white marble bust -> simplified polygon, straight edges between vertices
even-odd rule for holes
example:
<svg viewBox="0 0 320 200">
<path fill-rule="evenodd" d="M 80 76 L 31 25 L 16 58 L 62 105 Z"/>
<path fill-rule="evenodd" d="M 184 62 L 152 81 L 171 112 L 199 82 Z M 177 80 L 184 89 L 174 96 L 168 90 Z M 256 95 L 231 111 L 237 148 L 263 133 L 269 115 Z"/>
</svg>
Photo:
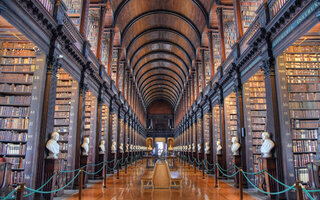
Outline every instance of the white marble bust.
<svg viewBox="0 0 320 200">
<path fill-rule="evenodd" d="M 239 139 L 236 137 L 232 137 L 232 143 L 231 150 L 234 156 L 235 155 L 239 155 L 239 151 L 240 147 Z"/>
<path fill-rule="evenodd" d="M 190 144 L 188 146 L 188 151 L 191 152 L 192 148 Z"/>
<path fill-rule="evenodd" d="M 119 148 L 120 152 L 123 153 L 123 143 L 120 143 Z"/>
<path fill-rule="evenodd" d="M 116 151 L 116 144 L 117 144 L 114 140 L 112 143 L 111 149 L 112 153 L 115 153 Z"/>
<path fill-rule="evenodd" d="M 201 144 L 198 144 L 198 153 L 202 152 L 201 151 Z"/>
<path fill-rule="evenodd" d="M 53 132 L 51 135 L 51 139 L 46 143 L 46 147 L 49 151 L 49 156 L 46 158 L 53 159 L 58 159 L 58 155 L 60 151 L 60 146 L 57 141 L 59 140 L 59 133 L 57 132 Z"/>
<path fill-rule="evenodd" d="M 261 148 L 262 157 L 267 158 L 273 157 L 272 156 L 271 152 L 274 147 L 275 147 L 275 143 L 270 139 L 270 134 L 267 132 L 263 132 L 262 135 L 263 142 Z"/>
<path fill-rule="evenodd" d="M 129 144 L 126 144 L 126 150 L 124 151 L 129 152 Z"/>
<path fill-rule="evenodd" d="M 105 152 L 105 140 L 101 140 L 101 142 L 99 146 L 99 151 L 100 149 L 99 154 L 104 154 Z"/>
<path fill-rule="evenodd" d="M 192 152 L 195 152 L 195 145 L 196 144 L 192 143 Z"/>
<path fill-rule="evenodd" d="M 209 154 L 210 153 L 210 149 L 209 142 L 206 142 L 205 145 L 205 154 Z"/>
<path fill-rule="evenodd" d="M 85 137 L 83 142 L 81 146 L 83 151 L 82 150 L 82 155 L 88 155 L 89 149 L 89 144 L 90 140 L 89 137 Z"/>
<path fill-rule="evenodd" d="M 221 152 L 222 150 L 221 142 L 219 141 L 216 142 L 217 148 L 217 155 L 221 155 L 223 153 Z"/>
<path fill-rule="evenodd" d="M 132 152 L 133 150 L 133 145 L 131 143 L 129 151 Z"/>
<path fill-rule="evenodd" d="M 169 151 L 172 151 L 173 149 L 173 148 L 170 143 L 170 146 L 168 148 Z"/>
</svg>

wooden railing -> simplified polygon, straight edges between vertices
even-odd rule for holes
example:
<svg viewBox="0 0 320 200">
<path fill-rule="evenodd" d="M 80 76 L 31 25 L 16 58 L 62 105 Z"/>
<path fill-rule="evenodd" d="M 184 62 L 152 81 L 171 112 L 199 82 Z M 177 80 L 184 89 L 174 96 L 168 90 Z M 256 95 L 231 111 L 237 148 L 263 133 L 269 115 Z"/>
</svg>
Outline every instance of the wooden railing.
<svg viewBox="0 0 320 200">
<path fill-rule="evenodd" d="M 268 6 L 270 14 L 270 18 L 273 18 L 279 11 L 284 5 L 288 0 L 272 0 L 268 2 Z"/>
<path fill-rule="evenodd" d="M 49 13 L 52 14 L 54 2 L 54 0 L 38 0 Z"/>
</svg>

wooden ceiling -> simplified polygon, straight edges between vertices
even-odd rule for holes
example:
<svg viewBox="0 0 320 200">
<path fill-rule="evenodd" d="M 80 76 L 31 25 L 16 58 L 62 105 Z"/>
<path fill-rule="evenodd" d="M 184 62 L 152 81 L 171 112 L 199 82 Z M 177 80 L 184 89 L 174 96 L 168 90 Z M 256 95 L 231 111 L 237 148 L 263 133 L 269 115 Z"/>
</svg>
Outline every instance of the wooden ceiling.
<svg viewBox="0 0 320 200">
<path fill-rule="evenodd" d="M 189 77 L 192 66 L 192 62 L 197 59 L 197 51 L 203 44 L 207 40 L 205 31 L 215 23 L 211 22 L 211 10 L 214 4 L 214 0 L 110 0 L 111 12 L 107 14 L 106 27 L 116 27 L 118 31 L 118 36 L 120 40 L 120 44 L 125 50 L 123 56 L 125 56 L 135 81 L 146 106 L 150 105 L 153 101 L 161 99 L 168 102 L 175 107 Z M 112 24 L 110 19 L 112 14 Z"/>
</svg>

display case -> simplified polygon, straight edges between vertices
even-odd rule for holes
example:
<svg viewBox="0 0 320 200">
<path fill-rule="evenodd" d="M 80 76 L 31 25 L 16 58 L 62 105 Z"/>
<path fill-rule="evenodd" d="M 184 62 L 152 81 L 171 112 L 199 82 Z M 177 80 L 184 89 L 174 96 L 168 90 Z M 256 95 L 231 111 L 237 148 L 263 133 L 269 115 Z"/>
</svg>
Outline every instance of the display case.
<svg viewBox="0 0 320 200">
<path fill-rule="evenodd" d="M 237 117 L 236 93 L 234 92 L 233 92 L 227 96 L 224 100 L 225 121 L 225 126 L 226 146 L 227 164 L 227 168 L 230 168 L 233 164 L 233 154 L 231 150 L 232 142 L 232 137 L 237 137 L 238 139 Z"/>
<path fill-rule="evenodd" d="M 259 71 L 243 84 L 244 107 L 246 134 L 247 132 L 247 146 L 248 150 L 247 152 L 249 161 L 247 167 L 250 171 L 257 172 L 261 170 L 261 165 L 260 161 L 261 153 L 260 149 L 262 144 L 262 134 L 266 129 L 267 118 L 266 103 L 266 92 L 264 79 L 265 79 L 264 75 L 262 71 Z M 257 185 L 262 181 L 258 180 L 258 176 L 252 176 L 252 179 Z"/>
<path fill-rule="evenodd" d="M 291 136 L 292 140 L 293 163 L 294 167 L 295 177 L 304 183 L 307 183 L 309 179 L 308 175 L 308 171 L 306 167 L 306 163 L 314 161 L 317 153 L 317 140 L 319 127 L 320 109 L 320 56 L 320 40 L 316 37 L 306 36 L 298 40 L 291 46 L 285 50 L 282 54 L 277 57 L 277 63 L 279 78 L 281 89 L 280 93 L 283 103 L 283 119 L 285 122 L 286 127 Z"/>
</svg>

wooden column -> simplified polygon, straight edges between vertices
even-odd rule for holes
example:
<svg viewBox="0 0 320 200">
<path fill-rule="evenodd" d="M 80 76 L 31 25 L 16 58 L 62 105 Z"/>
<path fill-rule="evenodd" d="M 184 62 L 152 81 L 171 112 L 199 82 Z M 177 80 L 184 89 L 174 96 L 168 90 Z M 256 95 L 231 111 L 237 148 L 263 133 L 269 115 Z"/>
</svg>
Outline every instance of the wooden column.
<svg viewBox="0 0 320 200">
<path fill-rule="evenodd" d="M 223 26 L 223 15 L 222 17 L 223 12 L 222 8 L 218 7 L 216 11 L 217 11 L 218 25 L 219 34 L 220 38 L 220 47 L 221 53 L 220 51 L 221 55 L 221 63 L 223 63 L 224 62 L 226 58 L 225 49 L 224 33 Z"/>
<path fill-rule="evenodd" d="M 205 64 L 205 60 L 204 53 L 205 49 L 201 49 L 200 52 L 201 52 L 201 56 L 202 72 L 202 89 L 203 91 L 206 86 L 206 75 Z"/>
<path fill-rule="evenodd" d="M 96 164 L 102 161 L 99 160 L 99 147 L 101 140 L 101 130 L 102 110 L 102 103 L 103 105 L 102 97 L 103 95 L 102 90 L 103 92 L 102 87 L 100 87 L 98 97 L 97 107 L 96 118 L 96 135 L 95 142 L 96 140 L 95 147 L 95 164 Z M 100 165 L 95 167 L 95 171 L 97 171 L 103 166 L 101 165 Z M 98 174 L 100 175 L 99 172 Z"/>
<path fill-rule="evenodd" d="M 114 111 L 113 106 L 114 101 L 112 97 L 110 100 L 109 109 L 108 126 L 108 138 L 106 144 L 107 142 L 107 153 L 106 151 L 107 157 L 107 161 L 112 161 L 114 159 L 112 153 L 111 149 L 112 143 L 112 134 L 113 130 L 112 125 L 112 115 Z M 114 167 L 111 165 L 109 165 L 109 167 Z"/>
<path fill-rule="evenodd" d="M 125 90 L 126 76 L 126 62 L 124 59 L 123 64 L 123 71 L 122 78 L 123 76 L 122 85 L 122 89 L 123 97 L 125 97 Z"/>
<path fill-rule="evenodd" d="M 197 91 L 197 95 L 195 99 L 197 99 L 199 96 L 199 90 L 200 92 L 199 83 L 199 62 L 196 62 L 196 66 L 195 64 L 196 68 L 196 83 Z"/>
<path fill-rule="evenodd" d="M 46 143 L 54 129 L 54 116 L 55 108 L 57 79 L 58 61 L 54 56 L 54 47 L 52 46 L 50 50 L 49 54 L 47 58 L 47 62 L 45 82 L 43 98 L 43 103 L 41 117 L 40 135 L 38 149 L 36 150 L 38 153 L 38 163 L 36 166 L 37 170 L 36 183 L 36 188 L 40 187 L 44 182 L 43 180 L 44 174 L 45 161 Z M 55 38 L 51 40 L 51 44 L 55 44 Z M 36 194 L 36 197 L 40 197 L 40 194 Z"/>
<path fill-rule="evenodd" d="M 233 0 L 234 12 L 237 34 L 237 41 L 239 41 L 243 35 L 243 31 L 242 20 L 241 11 L 240 0 Z"/>
<path fill-rule="evenodd" d="M 86 68 L 84 68 L 81 73 L 81 78 L 79 84 L 79 99 L 78 104 L 77 123 L 76 135 L 75 152 L 75 169 L 77 169 L 81 167 L 80 159 L 81 155 L 81 144 L 83 140 L 84 132 L 85 105 L 86 93 L 88 89 L 86 82 L 85 84 L 86 74 Z M 74 183 L 74 188 L 78 188 L 79 187 L 78 182 L 79 184 L 78 177 Z"/>
<path fill-rule="evenodd" d="M 117 70 L 116 73 L 116 77 L 115 84 L 116 82 L 116 86 L 119 90 L 120 73 L 120 63 L 121 49 L 122 48 L 118 47 L 117 52 L 117 61 L 116 66 Z"/>
<path fill-rule="evenodd" d="M 213 140 L 213 111 L 212 106 L 210 100 L 208 100 L 209 102 L 209 112 L 208 110 L 209 118 L 209 145 L 210 149 L 209 158 L 207 158 L 208 162 L 213 163 L 214 163 L 214 154 L 213 147 L 214 149 Z"/>
<path fill-rule="evenodd" d="M 125 159 L 127 156 L 126 148 L 128 140 L 127 142 L 127 115 L 126 113 L 124 117 L 123 128 L 123 139 L 124 143 L 123 146 L 123 153 L 124 151 L 123 155 L 123 159 Z"/>
<path fill-rule="evenodd" d="M 195 77 L 194 71 L 191 72 L 192 76 L 191 74 L 192 78 L 192 101 L 194 102 L 196 100 L 195 97 L 195 79 L 194 75 Z"/>
<path fill-rule="evenodd" d="M 107 68 L 107 72 L 110 78 L 111 75 L 112 61 L 113 45 L 114 33 L 113 29 L 109 29 L 108 31 L 109 33 L 109 37 L 108 52 L 108 59 Z"/>
<path fill-rule="evenodd" d="M 86 38 L 87 36 L 87 30 L 88 18 L 89 8 L 90 0 L 82 0 L 82 4 L 80 20 L 80 30 L 79 30 L 81 35 L 82 35 L 83 38 Z"/>
<path fill-rule="evenodd" d="M 263 66 L 265 77 L 266 96 L 267 112 L 267 132 L 271 133 L 272 138 L 275 142 L 275 147 L 276 167 L 275 172 L 276 170 L 276 178 L 284 183 L 284 170 L 283 172 L 284 167 L 282 162 L 283 160 L 282 151 L 283 153 L 282 146 L 280 124 L 278 104 L 277 89 L 275 73 L 275 66 L 273 57 L 269 55 L 269 58 L 265 61 Z M 281 191 L 285 188 L 277 183 L 278 189 L 277 187 L 278 191 Z"/>
<path fill-rule="evenodd" d="M 120 143 L 120 139 L 121 123 L 121 106 L 119 106 L 117 116 L 117 136 L 116 143 L 117 143 L 116 147 L 117 145 L 116 150 L 116 154 L 115 156 L 117 160 L 118 161 L 120 153 L 120 148 L 119 150 Z"/>
<path fill-rule="evenodd" d="M 226 156 L 226 149 L 227 143 L 226 143 L 225 126 L 224 108 L 224 104 L 223 93 L 221 86 L 219 89 L 219 99 L 220 117 L 220 125 L 221 131 L 220 129 L 220 134 L 222 149 L 222 163 L 220 164 L 223 169 L 226 169 L 227 165 Z"/>
<path fill-rule="evenodd" d="M 98 60 L 101 61 L 102 47 L 102 39 L 104 31 L 104 27 L 106 11 L 106 7 L 104 6 L 102 6 L 100 10 L 100 14 L 99 27 L 98 33 L 97 50 L 97 55 L 96 55 Z"/>
<path fill-rule="evenodd" d="M 213 78 L 215 73 L 214 68 L 214 58 L 213 54 L 214 56 L 213 43 L 213 39 L 212 34 L 213 34 L 212 30 L 210 30 L 207 32 L 208 36 L 209 44 L 210 60 L 211 77 L 211 79 Z"/>
<path fill-rule="evenodd" d="M 199 108 L 201 109 L 200 113 L 201 112 L 200 120 L 201 130 L 201 161 L 205 158 L 204 143 L 204 113 L 203 108 Z"/>
</svg>

